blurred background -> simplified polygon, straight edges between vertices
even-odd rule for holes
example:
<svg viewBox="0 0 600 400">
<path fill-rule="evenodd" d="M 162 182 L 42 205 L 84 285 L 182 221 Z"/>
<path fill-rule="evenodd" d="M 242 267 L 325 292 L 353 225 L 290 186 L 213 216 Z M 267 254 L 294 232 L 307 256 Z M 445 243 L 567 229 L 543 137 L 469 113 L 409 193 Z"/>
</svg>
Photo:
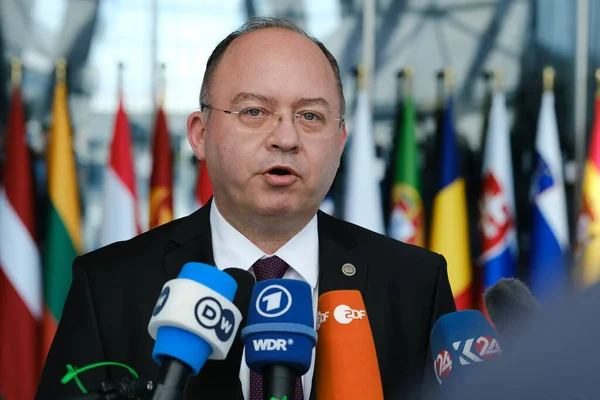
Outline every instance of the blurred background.
<svg viewBox="0 0 600 400">
<path fill-rule="evenodd" d="M 596 282 L 596 268 L 582 265 L 590 261 L 596 205 L 596 170 L 600 170 L 592 140 L 596 87 L 595 69 L 600 67 L 600 26 L 600 0 L 12 0 L 0 0 L 0 169 L 4 184 L 0 207 L 0 217 L 15 214 L 26 220 L 30 250 L 40 253 L 28 263 L 33 272 L 21 273 L 19 248 L 8 226 L 11 217 L 0 221 L 0 319 L 0 347 L 4 349 L 12 336 L 3 332 L 1 306 L 14 291 L 35 319 L 56 326 L 70 281 L 71 252 L 63 252 L 60 266 L 48 266 L 56 260 L 48 255 L 56 238 L 54 211 L 71 241 L 72 256 L 134 235 L 166 221 L 187 215 L 204 203 L 212 190 L 187 142 L 186 117 L 199 108 L 198 97 L 207 59 L 218 42 L 252 16 L 288 17 L 325 44 L 339 61 L 348 109 L 346 117 L 350 138 L 339 173 L 322 209 L 331 214 L 404 241 L 431 248 L 447 257 L 451 285 L 459 308 L 482 308 L 480 292 L 503 276 L 516 276 L 526 281 L 540 298 L 579 282 L 584 286 Z M 21 192 L 20 156 L 9 157 L 22 132 L 32 176 L 32 217 L 24 217 L 13 190 Z M 78 199 L 58 205 L 72 191 Z M 52 162 L 64 165 L 52 175 Z M 110 206 L 123 212 L 110 216 Z M 70 148 L 75 158 L 69 171 Z M 47 342 L 52 336 L 52 327 L 45 332 Z M 0 359 L 0 390 L 2 394 L 2 363 Z M 57 88 L 62 85 L 66 91 L 62 98 Z M 577 236 L 578 225 L 585 233 Z"/>
</svg>

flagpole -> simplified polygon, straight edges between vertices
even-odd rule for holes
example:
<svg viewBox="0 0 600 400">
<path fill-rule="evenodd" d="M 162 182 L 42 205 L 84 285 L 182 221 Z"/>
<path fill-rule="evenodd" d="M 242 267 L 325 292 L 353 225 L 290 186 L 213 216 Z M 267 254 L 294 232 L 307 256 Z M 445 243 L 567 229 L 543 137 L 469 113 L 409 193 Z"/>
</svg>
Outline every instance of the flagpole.
<svg viewBox="0 0 600 400">
<path fill-rule="evenodd" d="M 166 78 L 166 64 L 161 62 L 160 69 L 160 73 L 158 77 L 157 86 L 156 101 L 156 105 L 155 109 L 162 108 L 164 104 L 166 93 L 165 94 Z"/>
<path fill-rule="evenodd" d="M 14 87 L 12 88 L 21 86 L 22 78 L 22 65 L 19 59 L 15 57 L 14 57 L 11 62 L 11 85 Z"/>
<path fill-rule="evenodd" d="M 589 55 L 589 0 L 578 0 L 576 7 L 576 36 L 574 90 L 574 116 L 575 158 L 577 179 L 575 179 L 574 201 L 575 207 L 573 207 L 576 217 L 578 212 L 581 196 L 582 183 L 586 156 L 587 130 L 588 63 Z"/>
<path fill-rule="evenodd" d="M 376 21 L 376 5 L 375 0 L 364 0 L 363 15 L 363 44 L 362 65 L 364 69 L 363 84 L 364 89 L 368 95 L 370 105 L 371 107 L 374 101 L 372 96 L 373 86 L 372 82 L 374 69 L 375 57 L 375 43 Z"/>
</svg>

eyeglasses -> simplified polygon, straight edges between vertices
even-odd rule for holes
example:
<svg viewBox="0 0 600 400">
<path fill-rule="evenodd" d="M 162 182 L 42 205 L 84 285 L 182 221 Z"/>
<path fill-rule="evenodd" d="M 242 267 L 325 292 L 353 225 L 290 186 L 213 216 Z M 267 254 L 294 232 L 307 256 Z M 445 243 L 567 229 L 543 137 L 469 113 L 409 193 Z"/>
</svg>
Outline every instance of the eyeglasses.
<svg viewBox="0 0 600 400">
<path fill-rule="evenodd" d="M 265 133 L 272 132 L 283 119 L 283 114 L 289 114 L 293 115 L 295 125 L 304 133 L 321 137 L 330 137 L 340 130 L 345 121 L 344 117 L 334 118 L 334 111 L 320 106 L 315 106 L 308 108 L 302 108 L 293 113 L 274 112 L 263 106 L 246 105 L 235 111 L 220 109 L 201 102 L 201 112 L 205 109 L 211 109 L 235 116 L 238 122 L 238 130 L 246 132 L 259 133 Z"/>
</svg>

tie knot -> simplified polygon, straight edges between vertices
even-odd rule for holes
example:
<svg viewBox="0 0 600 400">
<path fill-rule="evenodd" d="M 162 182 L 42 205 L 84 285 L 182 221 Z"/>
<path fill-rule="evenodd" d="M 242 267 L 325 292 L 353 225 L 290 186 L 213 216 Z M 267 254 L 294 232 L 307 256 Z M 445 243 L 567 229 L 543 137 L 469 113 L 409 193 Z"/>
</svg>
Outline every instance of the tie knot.
<svg viewBox="0 0 600 400">
<path fill-rule="evenodd" d="M 282 279 L 290 266 L 283 260 L 276 256 L 259 259 L 253 266 L 257 282 L 270 279 Z"/>
</svg>

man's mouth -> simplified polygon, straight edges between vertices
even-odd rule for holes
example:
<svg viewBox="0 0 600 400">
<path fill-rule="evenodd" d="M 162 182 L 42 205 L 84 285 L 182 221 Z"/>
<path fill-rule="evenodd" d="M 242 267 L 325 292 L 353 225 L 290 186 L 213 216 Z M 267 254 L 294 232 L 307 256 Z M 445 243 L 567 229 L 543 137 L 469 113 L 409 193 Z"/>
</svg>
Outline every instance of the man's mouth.
<svg viewBox="0 0 600 400">
<path fill-rule="evenodd" d="M 267 171 L 267 174 L 281 176 L 292 175 L 296 175 L 295 171 L 292 169 L 288 167 L 282 166 L 277 166 L 272 168 Z"/>
</svg>

